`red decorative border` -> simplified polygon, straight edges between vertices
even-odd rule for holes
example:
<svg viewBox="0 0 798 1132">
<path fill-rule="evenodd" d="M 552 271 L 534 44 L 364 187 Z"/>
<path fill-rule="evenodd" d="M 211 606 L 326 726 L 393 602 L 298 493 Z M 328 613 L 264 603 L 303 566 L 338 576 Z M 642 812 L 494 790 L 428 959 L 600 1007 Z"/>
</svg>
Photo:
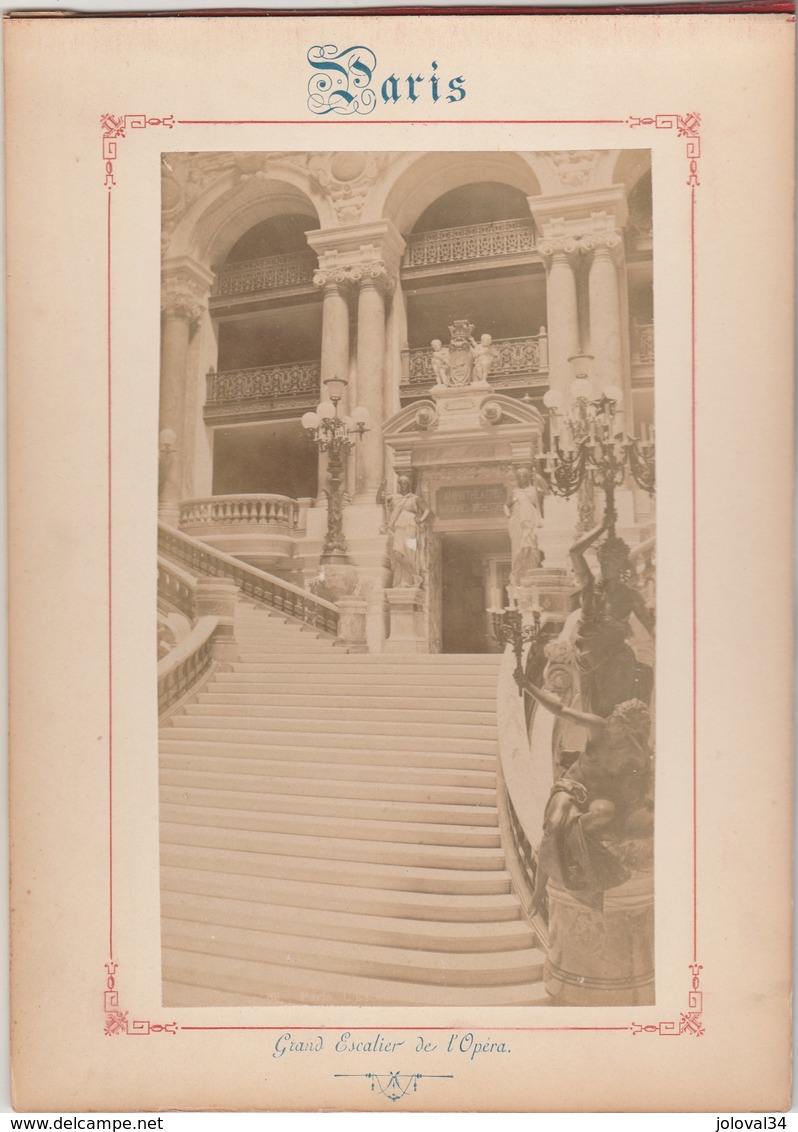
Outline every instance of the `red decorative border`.
<svg viewBox="0 0 798 1132">
<path fill-rule="evenodd" d="M 117 140 L 125 138 L 128 129 L 143 129 L 149 126 L 165 126 L 170 129 L 175 126 L 174 115 L 160 118 L 150 118 L 142 114 L 127 114 L 119 116 L 105 112 L 100 118 L 100 125 L 102 132 L 102 156 L 105 173 L 105 184 L 109 189 L 116 185 L 114 164 L 118 156 Z"/>
<path fill-rule="evenodd" d="M 130 1020 L 128 1016 L 129 1012 L 121 1009 L 116 981 L 117 964 L 112 961 L 105 964 L 106 974 L 106 985 L 103 994 L 103 1006 L 105 1015 L 104 1034 L 110 1038 L 121 1035 L 144 1036 L 160 1033 L 176 1034 L 179 1027 L 176 1021 L 165 1023 L 142 1020 Z"/>
<path fill-rule="evenodd" d="M 652 1024 L 632 1023 L 631 1030 L 633 1034 L 647 1033 L 656 1034 L 660 1036 L 679 1036 L 686 1034 L 698 1037 L 703 1036 L 705 1031 L 701 1016 L 703 1009 L 703 996 L 700 987 L 700 972 L 703 968 L 701 964 L 693 963 L 690 968 L 692 974 L 691 981 L 691 988 L 688 994 L 688 1010 L 681 1013 L 678 1021 L 662 1021 Z"/>
<path fill-rule="evenodd" d="M 629 119 L 628 123 L 631 127 L 644 126 L 653 126 L 658 129 L 676 129 L 678 138 L 687 138 L 686 153 L 689 163 L 690 172 L 687 182 L 688 187 L 696 187 L 700 185 L 697 162 L 701 155 L 700 127 L 701 123 L 700 115 L 694 111 L 683 116 L 672 114 L 660 114 L 653 117 L 638 117 Z"/>
<path fill-rule="evenodd" d="M 701 964 L 697 962 L 698 926 L 697 813 L 697 591 L 696 390 L 696 188 L 700 186 L 697 163 L 701 155 L 700 116 L 696 111 L 685 114 L 659 114 L 648 117 L 633 116 L 623 119 L 604 119 L 422 120 L 363 120 L 357 125 L 452 125 L 475 124 L 498 125 L 623 125 L 674 130 L 678 138 L 687 139 L 686 154 L 690 167 L 686 184 L 691 190 L 690 250 L 691 293 L 691 407 L 692 653 L 692 790 L 693 856 L 693 958 L 687 1011 L 681 1013 L 678 1021 L 612 1026 L 540 1026 L 492 1027 L 493 1032 L 611 1032 L 668 1036 L 701 1036 L 706 1032 L 702 1021 L 703 999 L 700 983 Z M 108 193 L 107 210 L 107 319 L 108 598 L 109 718 L 108 773 L 109 867 L 109 956 L 114 954 L 113 921 L 113 693 L 112 672 L 113 650 L 112 627 L 112 364 L 112 232 L 111 189 L 116 185 L 114 163 L 118 158 L 117 141 L 125 137 L 127 129 L 142 129 L 148 126 L 203 125 L 319 125 L 308 120 L 193 120 L 130 114 L 118 116 L 106 113 L 101 116 L 103 166 Z M 286 1026 L 183 1026 L 175 1022 L 155 1023 L 145 1020 L 128 1021 L 128 1012 L 120 1009 L 115 976 L 119 965 L 112 959 L 105 965 L 107 976 L 104 998 L 106 1036 L 185 1032 L 282 1031 Z M 347 1030 L 367 1033 L 383 1026 L 291 1026 L 294 1031 Z M 450 1031 L 452 1026 L 425 1026 L 428 1031 Z M 419 1027 L 390 1027 L 393 1031 L 415 1030 Z M 327 121 L 325 125 L 353 123 Z"/>
</svg>

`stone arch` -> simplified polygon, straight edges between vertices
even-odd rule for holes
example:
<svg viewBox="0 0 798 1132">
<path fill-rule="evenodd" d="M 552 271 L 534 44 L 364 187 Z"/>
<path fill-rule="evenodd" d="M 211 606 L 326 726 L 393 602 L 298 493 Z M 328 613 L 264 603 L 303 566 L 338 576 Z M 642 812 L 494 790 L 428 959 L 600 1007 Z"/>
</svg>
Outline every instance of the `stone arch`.
<svg viewBox="0 0 798 1132">
<path fill-rule="evenodd" d="M 614 151 L 615 159 L 612 175 L 612 182 L 625 185 L 628 196 L 643 177 L 651 172 L 651 149 L 628 149 L 621 151 Z"/>
<path fill-rule="evenodd" d="M 209 266 L 215 266 L 223 262 L 233 245 L 249 230 L 261 221 L 280 214 L 293 213 L 314 218 L 321 227 L 333 225 L 335 221 L 329 203 L 300 167 L 269 160 L 269 154 L 261 155 L 231 155 L 231 166 L 195 191 L 173 228 L 168 244 L 168 256 L 189 255 Z M 248 156 L 260 159 L 260 165 L 252 169 L 245 163 Z M 186 199 L 189 187 L 188 183 L 183 189 Z"/>
<path fill-rule="evenodd" d="M 394 175 L 390 182 L 375 188 L 364 210 L 364 219 L 390 218 L 403 235 L 409 232 L 422 213 L 438 198 L 450 190 L 472 183 L 494 181 L 512 185 L 528 196 L 540 194 L 540 185 L 528 162 L 520 154 L 507 152 L 463 153 L 438 152 L 422 154 L 404 154 L 393 167 Z"/>
</svg>

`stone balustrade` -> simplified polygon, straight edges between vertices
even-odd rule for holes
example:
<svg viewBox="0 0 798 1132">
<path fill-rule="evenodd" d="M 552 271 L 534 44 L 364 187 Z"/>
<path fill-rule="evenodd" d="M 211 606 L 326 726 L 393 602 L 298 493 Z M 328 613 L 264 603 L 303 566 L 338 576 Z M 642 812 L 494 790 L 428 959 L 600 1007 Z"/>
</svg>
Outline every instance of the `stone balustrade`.
<svg viewBox="0 0 798 1132">
<path fill-rule="evenodd" d="M 211 675 L 216 665 L 214 649 L 214 638 L 219 620 L 215 617 L 208 616 L 200 618 L 189 634 L 159 662 L 157 671 L 159 716 L 162 720 L 168 717 L 189 694 L 193 694 L 201 683 Z"/>
<path fill-rule="evenodd" d="M 544 946 L 547 939 L 546 922 L 541 913 L 532 913 L 532 899 L 535 886 L 536 864 L 536 849 L 541 837 L 543 808 L 551 785 L 550 762 L 548 780 L 545 769 L 534 765 L 528 737 L 524 702 L 514 678 L 516 660 L 512 649 L 508 645 L 501 663 L 497 687 L 497 716 L 499 727 L 498 793 L 500 830 L 508 869 L 514 889 L 527 918 L 531 922 Z"/>
<path fill-rule="evenodd" d="M 296 500 L 286 496 L 270 494 L 233 494 L 188 500 L 181 503 L 179 517 L 179 529 L 198 535 L 209 530 L 217 531 L 221 529 L 236 528 L 256 529 L 266 527 L 277 527 L 290 531 L 296 531 L 299 525 L 300 507 Z"/>
<path fill-rule="evenodd" d="M 545 375 L 548 369 L 548 338 L 544 328 L 538 335 L 493 340 L 493 361 L 489 375 L 489 382 L 500 386 L 517 383 L 537 374 Z M 402 351 L 402 364 L 403 368 L 402 389 L 435 384 L 435 376 L 432 366 L 432 349 L 425 347 Z"/>
<path fill-rule="evenodd" d="M 527 217 L 418 233 L 409 236 L 403 266 L 407 268 L 418 268 L 503 257 L 535 252 L 535 226 L 531 217 Z"/>
<path fill-rule="evenodd" d="M 217 269 L 215 282 L 212 291 L 212 298 L 231 297 L 291 287 L 312 286 L 316 257 L 312 250 L 293 253 L 227 264 Z"/>
<path fill-rule="evenodd" d="M 166 605 L 180 612 L 192 622 L 195 616 L 194 597 L 194 579 L 182 570 L 159 556 L 157 565 L 158 575 L 158 600 Z"/>
<path fill-rule="evenodd" d="M 248 564 L 240 559 L 224 553 L 161 522 L 158 529 L 159 552 L 181 564 L 198 577 L 229 578 L 236 583 L 241 594 L 256 604 L 273 609 L 282 615 L 294 618 L 322 633 L 337 636 L 340 613 L 336 605 L 284 580 Z"/>
</svg>

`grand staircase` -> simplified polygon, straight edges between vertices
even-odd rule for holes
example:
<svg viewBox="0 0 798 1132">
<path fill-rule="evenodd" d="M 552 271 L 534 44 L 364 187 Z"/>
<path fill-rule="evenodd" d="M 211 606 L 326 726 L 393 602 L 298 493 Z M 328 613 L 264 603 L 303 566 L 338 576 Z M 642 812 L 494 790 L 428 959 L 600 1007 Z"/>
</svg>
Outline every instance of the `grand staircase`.
<svg viewBox="0 0 798 1132">
<path fill-rule="evenodd" d="M 161 734 L 161 835 L 164 1004 L 175 1006 L 266 1005 L 279 1003 L 414 1005 L 515 1005 L 548 1003 L 542 982 L 543 955 L 512 891 L 500 842 L 496 787 L 496 685 L 499 657 L 484 655 L 350 655 L 296 623 L 239 601 L 235 623 L 240 659 L 213 677 L 164 727 Z"/>
</svg>

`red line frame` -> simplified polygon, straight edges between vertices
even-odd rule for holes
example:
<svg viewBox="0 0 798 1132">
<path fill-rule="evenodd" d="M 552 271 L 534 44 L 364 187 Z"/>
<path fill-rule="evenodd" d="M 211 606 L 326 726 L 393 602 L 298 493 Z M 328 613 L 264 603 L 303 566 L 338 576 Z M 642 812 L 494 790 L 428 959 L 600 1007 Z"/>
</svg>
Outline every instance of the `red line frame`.
<svg viewBox="0 0 798 1132">
<path fill-rule="evenodd" d="M 698 951 L 698 873 L 697 828 L 698 790 L 697 761 L 698 736 L 697 731 L 697 547 L 696 342 L 696 211 L 697 159 L 699 155 L 698 116 L 659 115 L 647 118 L 605 119 L 549 119 L 371 120 L 356 123 L 386 126 L 397 124 L 428 125 L 609 125 L 654 126 L 673 130 L 674 136 L 687 137 L 690 174 L 686 183 L 691 189 L 689 240 L 691 327 L 690 359 L 691 499 L 692 763 L 692 958 L 692 990 L 688 997 L 688 1013 L 681 1013 L 680 1021 L 618 1026 L 547 1026 L 491 1027 L 492 1032 L 595 1032 L 656 1033 L 662 1036 L 703 1033 Z M 110 134 L 104 125 L 103 153 L 107 190 L 106 228 L 107 446 L 108 724 L 108 788 L 109 920 L 108 925 L 109 963 L 117 967 L 114 960 L 113 717 L 113 540 L 112 421 L 113 369 L 112 330 L 112 204 L 116 142 L 109 142 L 112 153 L 106 153 L 107 138 L 124 138 L 127 126 L 141 128 L 147 125 L 183 126 L 204 125 L 318 125 L 318 121 L 274 119 L 200 120 L 122 115 L 119 131 Z M 286 1030 L 286 1026 L 192 1026 L 135 1021 L 113 1033 L 146 1034 L 161 1032 L 266 1032 Z M 384 1026 L 290 1026 L 293 1031 L 333 1031 L 372 1032 Z M 428 1031 L 450 1031 L 453 1026 L 423 1026 Z M 325 121 L 325 125 L 353 125 L 352 121 Z M 394 1031 L 415 1030 L 419 1027 L 391 1026 Z"/>
</svg>

